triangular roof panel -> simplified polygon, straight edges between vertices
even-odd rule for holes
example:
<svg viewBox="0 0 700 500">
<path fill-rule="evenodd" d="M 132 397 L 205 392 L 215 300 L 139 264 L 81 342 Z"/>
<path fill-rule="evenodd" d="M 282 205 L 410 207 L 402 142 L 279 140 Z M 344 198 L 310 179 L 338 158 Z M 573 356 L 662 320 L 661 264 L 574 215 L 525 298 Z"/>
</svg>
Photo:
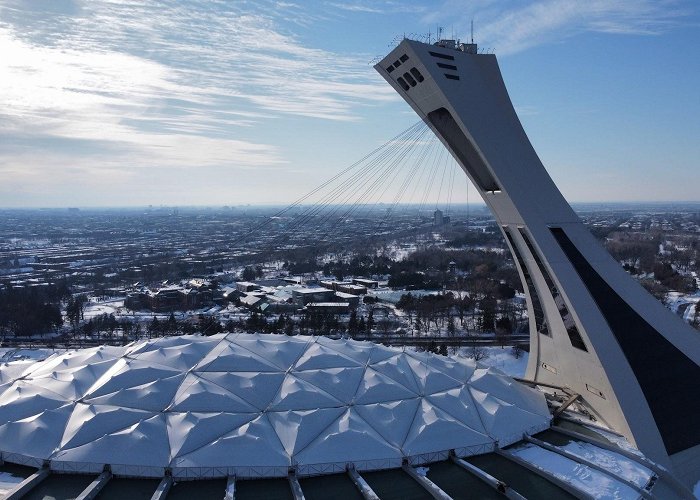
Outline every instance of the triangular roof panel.
<svg viewBox="0 0 700 500">
<path fill-rule="evenodd" d="M 278 436 L 287 453 L 291 456 L 302 450 L 312 441 L 325 431 L 326 427 L 343 414 L 346 408 L 326 408 L 310 410 L 275 412 L 268 412 L 267 416 Z"/>
<path fill-rule="evenodd" d="M 257 417 L 257 414 L 244 414 L 226 413 L 170 412 L 166 414 L 171 457 L 171 461 L 179 456 L 185 455 L 214 442 L 226 434 Z"/>
<path fill-rule="evenodd" d="M 278 437 L 266 416 L 262 415 L 246 423 L 207 445 L 200 448 L 191 453 L 180 456 L 171 462 L 173 467 L 232 467 L 236 466 L 253 467 L 290 467 L 291 459 L 284 449 Z"/>
<path fill-rule="evenodd" d="M 288 373 L 277 395 L 270 405 L 270 411 L 300 410 L 342 406 L 343 402 L 332 396 L 321 389 L 317 386 L 298 377 L 292 373 Z"/>
<path fill-rule="evenodd" d="M 320 370 L 311 370 L 297 371 L 293 372 L 294 376 L 310 383 L 336 398 L 340 401 L 351 401 L 357 390 L 361 380 L 364 375 L 365 367 L 332 368 Z"/>
<path fill-rule="evenodd" d="M 400 459 L 402 455 L 400 450 L 390 444 L 360 417 L 353 408 L 349 408 L 302 451 L 296 457 L 298 464 L 309 464 L 346 463 L 356 461 Z"/>
<path fill-rule="evenodd" d="M 406 438 L 422 399 L 417 397 L 412 399 L 393 401 L 368 405 L 356 405 L 354 408 L 361 417 L 389 443 L 397 448 L 401 448 Z"/>
<path fill-rule="evenodd" d="M 368 366 L 362 378 L 355 398 L 355 404 L 368 404 L 405 399 L 410 399 L 418 396 L 418 394 L 376 370 Z"/>
<path fill-rule="evenodd" d="M 365 365 L 342 354 L 338 350 L 333 350 L 318 343 L 314 343 L 308 347 L 301 357 L 295 364 L 295 370 L 308 370 L 332 368 L 345 367 L 357 367 Z"/>
<path fill-rule="evenodd" d="M 270 405 L 277 394 L 286 376 L 284 372 L 245 372 L 195 372 L 199 377 L 212 382 L 235 395 L 258 410 L 263 411 Z"/>
<path fill-rule="evenodd" d="M 245 413 L 259 413 L 258 409 L 242 399 L 211 381 L 190 373 L 185 378 L 168 409 L 177 412 L 216 412 Z"/>
<path fill-rule="evenodd" d="M 408 455 L 418 455 L 430 453 L 440 450 L 448 450 L 458 448 L 484 445 L 493 443 L 493 439 L 485 434 L 466 426 L 443 411 L 432 405 L 428 401 L 423 400 L 414 420 L 412 426 L 402 447 L 404 453 Z"/>
<path fill-rule="evenodd" d="M 264 335 L 253 335 L 245 337 L 239 335 L 231 342 L 244 348 L 271 362 L 279 368 L 285 370 L 294 364 L 302 355 L 309 345 L 313 342 L 313 338 L 306 338 L 300 339 L 296 337 Z"/>
</svg>

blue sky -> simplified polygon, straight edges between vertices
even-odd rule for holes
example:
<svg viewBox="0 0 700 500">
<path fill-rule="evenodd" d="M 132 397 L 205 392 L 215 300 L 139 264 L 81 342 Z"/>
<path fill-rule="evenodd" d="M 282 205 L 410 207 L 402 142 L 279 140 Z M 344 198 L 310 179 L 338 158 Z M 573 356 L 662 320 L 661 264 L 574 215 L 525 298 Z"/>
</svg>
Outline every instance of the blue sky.
<svg viewBox="0 0 700 500">
<path fill-rule="evenodd" d="M 472 18 L 478 44 L 495 49 L 509 91 L 526 131 L 551 175 L 569 201 L 700 201 L 700 31 L 700 7 L 695 0 L 637 0 L 307 1 L 212 1 L 0 0 L 0 206 L 234 205 L 252 203 L 288 203 L 417 121 L 412 111 L 374 71 L 368 62 L 390 50 L 392 41 L 405 34 L 423 34 L 442 26 L 446 34 L 467 39 Z"/>
</svg>

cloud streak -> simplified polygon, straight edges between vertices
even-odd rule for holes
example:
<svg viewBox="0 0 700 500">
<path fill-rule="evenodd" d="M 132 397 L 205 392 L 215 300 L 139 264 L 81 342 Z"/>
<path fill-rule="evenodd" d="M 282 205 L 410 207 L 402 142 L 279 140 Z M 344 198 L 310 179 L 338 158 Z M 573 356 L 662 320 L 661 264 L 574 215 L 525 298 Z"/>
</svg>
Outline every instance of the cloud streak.
<svg viewBox="0 0 700 500">
<path fill-rule="evenodd" d="M 585 33 L 601 33 L 627 35 L 658 35 L 678 26 L 684 22 L 692 10 L 687 3 L 679 0 L 560 0 L 516 1 L 506 3 L 482 0 L 463 5 L 453 0 L 448 0 L 432 13 L 423 17 L 426 23 L 449 22 L 468 27 L 473 18 L 476 23 L 477 41 L 483 46 L 495 47 L 500 55 L 514 54 L 535 47 Z M 466 39 L 469 33 L 462 33 L 462 38 Z"/>
<path fill-rule="evenodd" d="M 37 4 L 10 1 L 0 6 L 0 131 L 4 139 L 0 149 L 0 167 L 6 176 L 22 170 L 24 179 L 44 175 L 62 162 L 109 171 L 128 164 L 128 168 L 228 166 L 232 168 L 271 167 L 285 163 L 277 147 L 260 141 L 263 135 L 247 132 L 281 116 L 296 116 L 335 121 L 358 121 L 357 107 L 377 105 L 395 98 L 392 92 L 370 73 L 358 71 L 367 67 L 364 59 L 307 47 L 283 27 L 280 18 L 294 14 L 305 22 L 314 22 L 298 5 L 289 2 L 263 3 L 199 1 L 158 4 L 146 1 L 87 1 L 57 0 L 32 10 Z"/>
</svg>

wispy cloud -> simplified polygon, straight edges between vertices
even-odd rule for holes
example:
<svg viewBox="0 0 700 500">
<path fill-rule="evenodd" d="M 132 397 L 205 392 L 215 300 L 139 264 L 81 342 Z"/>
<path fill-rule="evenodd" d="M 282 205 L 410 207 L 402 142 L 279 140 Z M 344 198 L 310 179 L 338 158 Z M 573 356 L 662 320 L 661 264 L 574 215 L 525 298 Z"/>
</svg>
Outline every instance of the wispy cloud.
<svg viewBox="0 0 700 500">
<path fill-rule="evenodd" d="M 323 120 L 348 121 L 359 120 L 358 108 L 394 100 L 393 92 L 367 69 L 366 55 L 341 55 L 305 45 L 289 28 L 317 21 L 320 17 L 297 3 L 265 0 L 256 3 L 220 1 L 156 2 L 136 0 L 60 0 L 38 3 L 8 0 L 0 6 L 0 63 L 0 167 L 7 187 L 13 174 L 16 179 L 47 178 L 51 169 L 61 165 L 113 172 L 121 167 L 125 173 L 143 167 L 191 168 L 214 166 L 238 168 L 274 166 L 285 162 L 276 146 L 265 143 L 265 134 L 252 133 L 253 127 L 269 126 L 279 116 L 300 116 Z"/>
<path fill-rule="evenodd" d="M 383 13 L 384 11 L 380 8 L 375 7 L 368 5 L 356 3 L 341 3 L 331 2 L 327 5 L 340 9 L 352 12 L 375 13 Z"/>
<path fill-rule="evenodd" d="M 573 36 L 588 32 L 631 35 L 655 35 L 660 34 L 685 22 L 689 14 L 695 10 L 686 0 L 558 0 L 516 1 L 504 3 L 491 0 L 479 0 L 466 4 L 452 0 L 448 0 L 423 19 L 430 23 L 453 23 L 463 26 L 469 26 L 471 20 L 475 19 L 477 39 L 482 45 L 495 47 L 500 55 L 512 54 L 547 43 L 555 42 Z M 465 39 L 469 33 L 463 32 L 461 37 Z"/>
<path fill-rule="evenodd" d="M 51 3 L 51 12 L 20 2 L 4 4 L 0 9 L 0 130 L 4 137 L 1 164 L 17 164 L 16 151 L 8 151 L 8 144 L 32 136 L 34 153 L 60 155 L 58 139 L 92 141 L 105 152 L 99 163 L 107 168 L 125 160 L 141 165 L 275 165 L 282 161 L 275 147 L 246 137 L 246 128 L 267 122 L 282 114 L 333 120 L 358 120 L 354 106 L 383 102 L 394 97 L 389 89 L 368 77 L 364 59 L 337 55 L 320 49 L 308 48 L 280 27 L 275 16 L 299 7 L 291 2 L 276 2 L 269 14 L 263 6 L 253 8 L 233 2 L 175 2 L 166 6 L 145 1 L 66 1 Z M 84 156 L 92 162 L 95 158 L 83 143 L 71 154 L 74 163 Z"/>
<path fill-rule="evenodd" d="M 336 9 L 353 13 L 386 14 L 408 13 L 419 14 L 430 10 L 424 3 L 420 2 L 388 0 L 372 0 L 370 1 L 340 2 L 326 2 L 327 5 Z"/>
</svg>

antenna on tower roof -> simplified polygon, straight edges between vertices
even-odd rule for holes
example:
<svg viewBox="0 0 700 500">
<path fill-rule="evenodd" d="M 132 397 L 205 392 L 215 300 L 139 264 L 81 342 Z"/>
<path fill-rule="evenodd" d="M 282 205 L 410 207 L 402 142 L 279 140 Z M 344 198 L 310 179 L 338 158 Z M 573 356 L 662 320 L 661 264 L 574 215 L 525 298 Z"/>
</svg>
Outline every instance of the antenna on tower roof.
<svg viewBox="0 0 700 500">
<path fill-rule="evenodd" d="M 474 22 L 472 18 L 471 23 L 471 42 L 473 45 L 474 41 Z"/>
</svg>

